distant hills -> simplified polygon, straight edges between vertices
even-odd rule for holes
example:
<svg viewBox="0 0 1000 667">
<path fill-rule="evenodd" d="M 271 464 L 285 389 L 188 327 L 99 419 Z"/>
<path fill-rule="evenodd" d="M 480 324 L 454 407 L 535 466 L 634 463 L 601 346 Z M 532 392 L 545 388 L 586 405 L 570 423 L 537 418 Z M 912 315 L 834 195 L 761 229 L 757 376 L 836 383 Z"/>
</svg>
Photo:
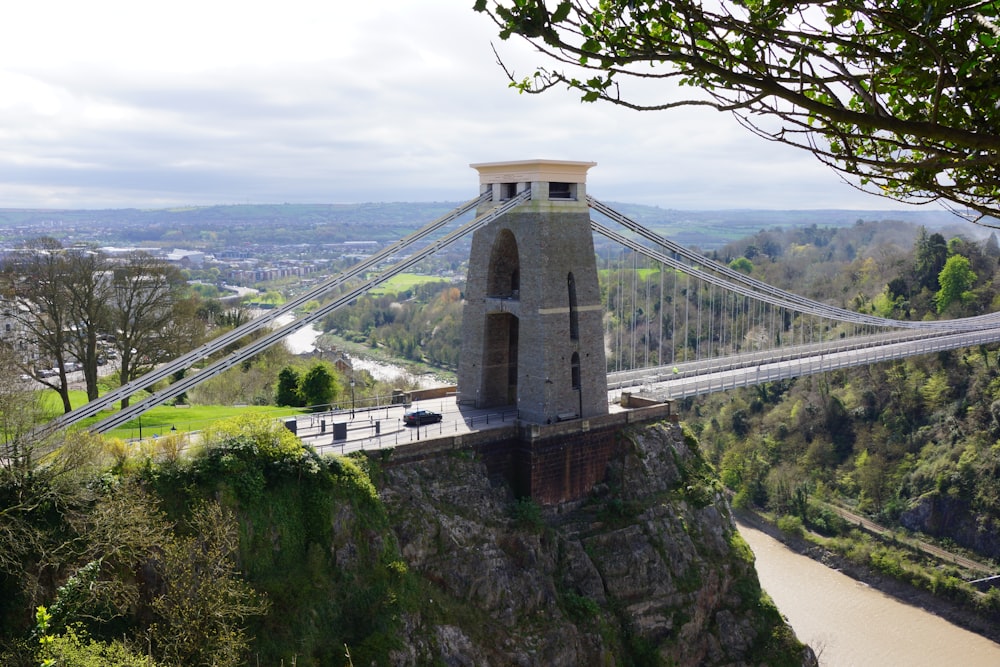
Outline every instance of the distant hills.
<svg viewBox="0 0 1000 667">
<path fill-rule="evenodd" d="M 38 236 L 53 236 L 65 244 L 83 242 L 110 245 L 141 245 L 199 247 L 333 243 L 364 240 L 391 241 L 454 209 L 458 202 L 393 202 L 389 203 L 237 205 L 160 209 L 57 210 L 41 209 L 0 209 L 0 244 L 10 246 Z M 809 226 L 828 227 L 850 226 L 861 220 L 891 220 L 908 222 L 941 231 L 978 238 L 988 235 L 986 228 L 962 221 L 940 208 L 917 211 L 797 210 L 772 211 L 764 210 L 683 211 L 635 204 L 606 202 L 620 212 L 684 245 L 710 249 L 765 229 Z"/>
<path fill-rule="evenodd" d="M 695 246 L 708 250 L 766 229 L 816 226 L 837 228 L 851 226 L 860 221 L 900 221 L 922 226 L 935 231 L 948 232 L 946 236 L 962 235 L 973 238 L 985 238 L 991 232 L 984 227 L 960 220 L 953 214 L 941 209 L 912 211 L 874 210 L 758 210 L 742 209 L 707 211 L 686 211 L 623 203 L 606 202 L 621 213 L 685 246 Z"/>
</svg>

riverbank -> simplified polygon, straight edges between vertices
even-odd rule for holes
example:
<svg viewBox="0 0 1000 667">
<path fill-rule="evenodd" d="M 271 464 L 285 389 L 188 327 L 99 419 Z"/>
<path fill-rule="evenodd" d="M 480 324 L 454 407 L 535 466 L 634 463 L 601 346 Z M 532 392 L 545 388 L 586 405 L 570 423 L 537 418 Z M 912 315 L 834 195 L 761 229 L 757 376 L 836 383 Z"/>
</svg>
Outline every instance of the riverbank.
<svg viewBox="0 0 1000 667">
<path fill-rule="evenodd" d="M 367 365 L 370 372 L 374 369 L 382 369 L 383 374 L 387 373 L 412 377 L 421 388 L 453 385 L 455 381 L 455 372 L 410 360 L 404 360 L 387 353 L 380 348 L 373 348 L 368 345 L 352 342 L 331 333 L 325 333 L 316 342 L 321 349 L 335 349 L 344 351 L 353 359 Z"/>
<path fill-rule="evenodd" d="M 1000 618 L 976 612 L 954 602 L 934 595 L 928 591 L 886 575 L 876 569 L 859 564 L 809 540 L 785 533 L 759 514 L 746 510 L 733 509 L 737 521 L 761 532 L 780 542 L 794 552 L 809 558 L 909 605 L 914 606 L 996 643 L 1000 643 Z"/>
</svg>

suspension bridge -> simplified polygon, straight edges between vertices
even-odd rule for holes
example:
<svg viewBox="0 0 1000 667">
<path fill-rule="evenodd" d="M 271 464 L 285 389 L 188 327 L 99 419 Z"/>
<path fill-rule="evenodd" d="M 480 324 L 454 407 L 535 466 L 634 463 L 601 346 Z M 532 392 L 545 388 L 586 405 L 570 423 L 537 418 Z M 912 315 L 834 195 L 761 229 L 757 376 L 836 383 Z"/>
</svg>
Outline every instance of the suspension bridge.
<svg viewBox="0 0 1000 667">
<path fill-rule="evenodd" d="M 594 163 L 537 160 L 473 165 L 480 173 L 480 195 L 283 305 L 50 422 L 48 429 L 65 428 L 98 414 L 147 387 L 200 364 L 198 371 L 88 426 L 94 432 L 106 432 L 216 376 L 357 299 L 362 294 L 461 239 L 473 236 L 457 402 L 479 409 L 507 405 L 525 422 L 542 424 L 600 415 L 623 391 L 669 400 L 906 357 L 1000 341 L 1000 314 L 936 321 L 892 320 L 823 303 L 774 287 L 668 240 L 587 194 L 585 173 Z M 605 237 L 621 249 L 617 261 L 608 254 L 604 268 L 597 267 L 592 236 Z M 324 305 L 279 328 L 277 322 L 314 299 Z M 259 337 L 230 354 L 216 358 L 228 347 L 252 333 Z"/>
</svg>

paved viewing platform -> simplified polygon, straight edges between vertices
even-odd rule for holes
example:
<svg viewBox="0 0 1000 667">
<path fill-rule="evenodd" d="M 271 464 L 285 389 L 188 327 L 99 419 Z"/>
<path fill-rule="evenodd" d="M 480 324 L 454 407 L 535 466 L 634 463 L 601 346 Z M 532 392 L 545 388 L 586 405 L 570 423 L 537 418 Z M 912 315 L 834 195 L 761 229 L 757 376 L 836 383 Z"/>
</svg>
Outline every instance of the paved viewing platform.
<svg viewBox="0 0 1000 667">
<path fill-rule="evenodd" d="M 485 438 L 508 436 L 495 432 L 506 428 L 512 436 L 518 432 L 519 416 L 516 406 L 481 408 L 458 404 L 453 395 L 411 401 L 412 403 L 299 415 L 283 419 L 285 423 L 306 444 L 322 454 L 346 454 L 357 451 L 388 449 L 435 440 L 448 439 L 459 444 Z M 575 417 L 545 425 L 531 424 L 527 426 L 530 435 L 542 436 L 547 434 L 579 431 L 615 423 L 625 424 L 670 416 L 669 404 L 657 403 L 625 408 L 618 402 L 610 403 L 608 415 L 582 420 Z M 402 420 L 405 412 L 418 409 L 433 411 L 443 416 L 440 422 L 416 426 L 406 425 Z"/>
<path fill-rule="evenodd" d="M 408 404 L 391 405 L 360 409 L 301 415 L 294 418 L 296 433 L 301 440 L 321 453 L 345 454 L 361 450 L 386 449 L 430 439 L 466 434 L 513 425 L 517 419 L 517 411 L 515 407 L 477 409 L 459 405 L 452 396 L 415 401 Z M 410 426 L 403 423 L 404 412 L 414 409 L 425 409 L 441 414 L 443 419 L 438 423 Z M 344 438 L 335 438 L 335 425 L 342 425 Z M 294 419 L 286 418 L 286 426 Z"/>
</svg>

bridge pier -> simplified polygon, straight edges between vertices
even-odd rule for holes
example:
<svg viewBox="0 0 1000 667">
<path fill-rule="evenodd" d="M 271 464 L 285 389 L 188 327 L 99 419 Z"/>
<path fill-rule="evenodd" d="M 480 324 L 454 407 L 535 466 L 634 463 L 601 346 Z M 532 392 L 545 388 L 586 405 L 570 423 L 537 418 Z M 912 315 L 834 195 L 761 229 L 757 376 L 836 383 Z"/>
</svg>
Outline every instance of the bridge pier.
<svg viewBox="0 0 1000 667">
<path fill-rule="evenodd" d="M 458 376 L 458 401 L 481 408 L 516 404 L 520 421 L 546 424 L 607 414 L 607 389 L 601 302 L 586 192 L 586 171 L 596 163 L 543 160 L 473 164 L 480 174 L 481 192 L 493 192 L 493 201 L 483 205 L 478 214 L 528 188 L 532 198 L 473 234 L 463 318 L 462 348 Z"/>
</svg>

